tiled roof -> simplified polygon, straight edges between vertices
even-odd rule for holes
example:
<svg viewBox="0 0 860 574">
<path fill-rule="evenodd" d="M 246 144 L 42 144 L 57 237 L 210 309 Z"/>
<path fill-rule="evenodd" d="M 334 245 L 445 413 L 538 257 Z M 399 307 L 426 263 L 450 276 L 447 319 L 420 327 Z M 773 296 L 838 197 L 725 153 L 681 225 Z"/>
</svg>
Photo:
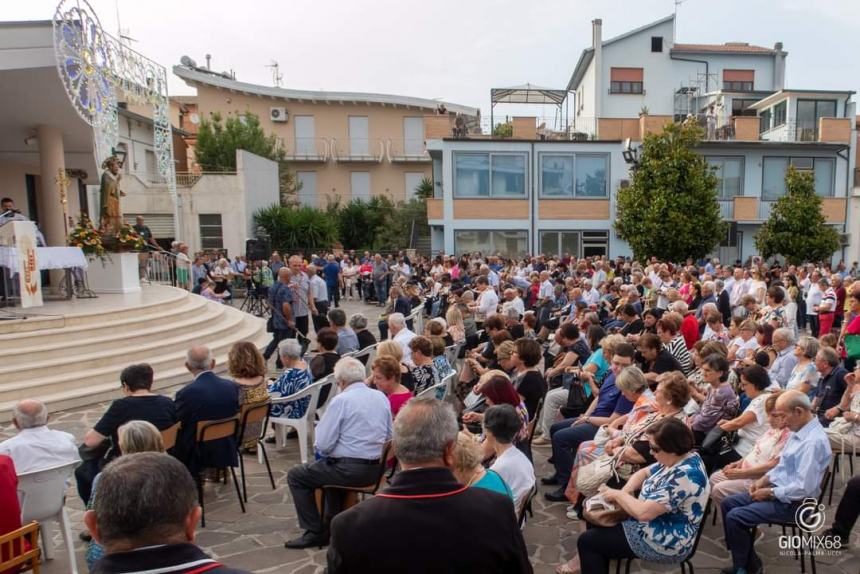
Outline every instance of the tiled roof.
<svg viewBox="0 0 860 574">
<path fill-rule="evenodd" d="M 672 51 L 689 52 L 703 52 L 726 53 L 749 54 L 775 54 L 775 49 L 759 46 L 751 45 L 747 43 L 730 43 L 721 44 L 685 44 L 677 43 L 672 47 Z"/>
</svg>

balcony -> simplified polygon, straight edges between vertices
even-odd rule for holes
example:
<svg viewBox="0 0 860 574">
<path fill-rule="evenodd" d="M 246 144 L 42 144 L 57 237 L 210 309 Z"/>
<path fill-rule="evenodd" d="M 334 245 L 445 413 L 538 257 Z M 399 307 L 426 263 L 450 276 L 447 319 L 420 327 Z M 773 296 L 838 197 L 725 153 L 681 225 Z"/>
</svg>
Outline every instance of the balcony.
<svg viewBox="0 0 860 574">
<path fill-rule="evenodd" d="M 330 156 L 330 144 L 328 139 L 324 138 L 303 138 L 299 137 L 292 141 L 286 141 L 282 142 L 285 152 L 285 159 L 294 162 L 322 163 L 327 161 Z"/>
<path fill-rule="evenodd" d="M 331 139 L 331 149 L 334 160 L 341 163 L 381 163 L 385 155 L 385 143 L 383 139 L 375 138 L 364 139 L 362 138 L 351 138 L 342 140 Z"/>
<path fill-rule="evenodd" d="M 426 149 L 425 139 L 389 139 L 386 143 L 386 154 L 389 162 L 394 163 L 429 163 L 431 160 L 430 156 Z"/>
<path fill-rule="evenodd" d="M 720 199 L 718 203 L 720 208 L 720 217 L 724 220 L 730 221 L 734 219 L 734 200 L 730 199 Z"/>
<path fill-rule="evenodd" d="M 759 204 L 759 219 L 763 221 L 770 219 L 771 214 L 776 201 L 768 201 L 762 200 Z"/>
</svg>

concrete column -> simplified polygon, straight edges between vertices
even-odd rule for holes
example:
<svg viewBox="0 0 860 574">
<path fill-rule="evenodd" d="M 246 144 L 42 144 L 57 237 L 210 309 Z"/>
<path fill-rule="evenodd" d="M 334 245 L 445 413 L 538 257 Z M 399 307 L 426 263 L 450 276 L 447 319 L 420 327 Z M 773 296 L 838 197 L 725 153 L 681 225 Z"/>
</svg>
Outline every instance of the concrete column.
<svg viewBox="0 0 860 574">
<path fill-rule="evenodd" d="M 60 199 L 60 190 L 56 180 L 60 169 L 65 169 L 64 160 L 64 149 L 61 130 L 52 126 L 40 125 L 37 129 L 39 142 L 41 177 L 41 193 L 37 201 L 40 217 L 40 225 L 48 246 L 60 246 L 65 245 L 65 230 L 63 209 Z"/>
</svg>

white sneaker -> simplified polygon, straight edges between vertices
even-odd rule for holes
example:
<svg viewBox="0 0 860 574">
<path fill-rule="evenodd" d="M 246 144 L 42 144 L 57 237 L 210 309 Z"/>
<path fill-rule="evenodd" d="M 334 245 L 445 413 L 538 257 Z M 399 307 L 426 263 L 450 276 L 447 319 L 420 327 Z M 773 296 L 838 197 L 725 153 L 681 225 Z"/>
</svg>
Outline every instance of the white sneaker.
<svg viewBox="0 0 860 574">
<path fill-rule="evenodd" d="M 567 511 L 566 516 L 571 520 L 577 521 L 580 520 L 580 519 L 576 511 L 570 507 L 571 509 Z"/>
</svg>

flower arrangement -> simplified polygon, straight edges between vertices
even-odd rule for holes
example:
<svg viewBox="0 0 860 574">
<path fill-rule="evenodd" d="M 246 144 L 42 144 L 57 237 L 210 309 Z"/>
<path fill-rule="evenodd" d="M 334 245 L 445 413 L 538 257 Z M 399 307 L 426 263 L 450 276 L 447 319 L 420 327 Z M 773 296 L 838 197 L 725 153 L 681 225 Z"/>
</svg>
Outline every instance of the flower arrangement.
<svg viewBox="0 0 860 574">
<path fill-rule="evenodd" d="M 116 235 L 116 241 L 117 245 L 121 251 L 140 251 L 144 249 L 145 243 L 143 239 L 134 229 L 131 225 L 125 223 L 121 225 L 119 230 Z"/>
<path fill-rule="evenodd" d="M 104 259 L 106 255 L 106 251 L 103 244 L 101 236 L 94 226 L 89 217 L 82 213 L 77 224 L 70 233 L 68 239 L 69 246 L 80 247 L 85 254 Z"/>
</svg>

